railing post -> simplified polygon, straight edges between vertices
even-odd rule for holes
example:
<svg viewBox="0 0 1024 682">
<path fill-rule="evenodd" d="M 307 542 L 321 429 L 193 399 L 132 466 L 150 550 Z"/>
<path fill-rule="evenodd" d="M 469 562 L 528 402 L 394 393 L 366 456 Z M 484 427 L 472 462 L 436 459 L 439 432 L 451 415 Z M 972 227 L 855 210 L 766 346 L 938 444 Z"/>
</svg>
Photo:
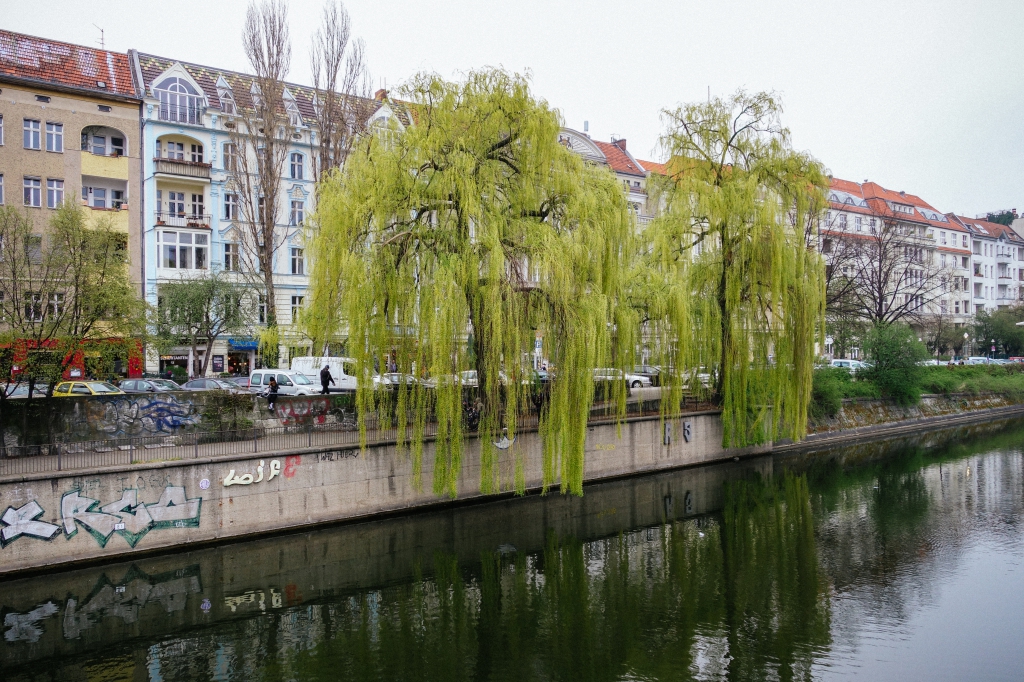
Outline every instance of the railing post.
<svg viewBox="0 0 1024 682">
<path fill-rule="evenodd" d="M 253 428 L 253 446 L 254 448 L 253 453 L 258 452 L 257 433 L 257 429 L 254 421 Z"/>
<path fill-rule="evenodd" d="M 312 420 L 307 425 L 307 447 L 312 447 Z"/>
<path fill-rule="evenodd" d="M 60 443 L 57 443 L 57 470 L 61 472 L 62 464 L 62 448 Z"/>
<path fill-rule="evenodd" d="M 194 458 L 197 459 L 198 457 L 198 432 L 194 432 Z"/>
</svg>

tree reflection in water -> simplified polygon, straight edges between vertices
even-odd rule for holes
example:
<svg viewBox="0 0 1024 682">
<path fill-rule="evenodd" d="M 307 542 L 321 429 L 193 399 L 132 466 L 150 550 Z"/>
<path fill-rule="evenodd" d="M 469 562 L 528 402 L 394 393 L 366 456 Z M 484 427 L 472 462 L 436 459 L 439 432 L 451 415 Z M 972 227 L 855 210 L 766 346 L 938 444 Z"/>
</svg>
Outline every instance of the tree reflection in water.
<svg viewBox="0 0 1024 682">
<path fill-rule="evenodd" d="M 808 678 L 813 655 L 829 644 L 829 607 L 818 566 L 806 477 L 787 475 L 777 481 L 741 481 L 728 484 L 724 514 L 717 517 L 673 522 L 587 543 L 551 536 L 540 554 L 484 554 L 475 566 L 461 568 L 447 555 L 434 556 L 431 577 L 323 606 L 328 635 L 310 650 L 293 653 L 285 666 L 295 679 L 422 680 L 583 680 L 727 678 L 732 680 L 778 678 L 783 680 Z"/>
</svg>

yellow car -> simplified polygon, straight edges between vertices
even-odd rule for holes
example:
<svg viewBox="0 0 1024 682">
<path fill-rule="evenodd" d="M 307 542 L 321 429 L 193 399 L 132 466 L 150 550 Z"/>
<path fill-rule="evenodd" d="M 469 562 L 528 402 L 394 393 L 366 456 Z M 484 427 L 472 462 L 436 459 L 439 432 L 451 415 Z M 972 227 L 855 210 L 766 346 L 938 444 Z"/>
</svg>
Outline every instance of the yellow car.
<svg viewBox="0 0 1024 682">
<path fill-rule="evenodd" d="M 63 382 L 58 384 L 55 388 L 52 395 L 56 397 L 85 396 L 110 395 L 124 395 L 124 392 L 112 384 L 107 382 L 97 381 L 76 381 L 74 382 Z"/>
</svg>

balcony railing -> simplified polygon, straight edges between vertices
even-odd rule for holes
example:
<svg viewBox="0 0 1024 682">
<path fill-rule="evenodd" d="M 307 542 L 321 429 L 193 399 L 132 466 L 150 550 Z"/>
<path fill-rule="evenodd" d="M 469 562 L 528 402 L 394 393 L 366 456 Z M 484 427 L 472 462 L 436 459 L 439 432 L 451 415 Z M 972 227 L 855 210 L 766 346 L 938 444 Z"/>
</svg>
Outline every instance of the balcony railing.
<svg viewBox="0 0 1024 682">
<path fill-rule="evenodd" d="M 205 163 L 173 159 L 159 158 L 154 158 L 155 173 L 160 173 L 193 178 L 209 180 L 211 176 L 211 164 Z"/>
<path fill-rule="evenodd" d="M 160 226 L 179 227 L 194 228 L 192 227 L 207 228 L 211 226 L 211 215 L 209 214 L 156 211 L 155 216 L 156 224 Z"/>
<path fill-rule="evenodd" d="M 166 121 L 202 125 L 203 121 L 203 108 L 197 105 L 189 106 L 182 106 L 165 104 L 161 103 L 158 108 L 158 118 L 162 121 Z"/>
</svg>

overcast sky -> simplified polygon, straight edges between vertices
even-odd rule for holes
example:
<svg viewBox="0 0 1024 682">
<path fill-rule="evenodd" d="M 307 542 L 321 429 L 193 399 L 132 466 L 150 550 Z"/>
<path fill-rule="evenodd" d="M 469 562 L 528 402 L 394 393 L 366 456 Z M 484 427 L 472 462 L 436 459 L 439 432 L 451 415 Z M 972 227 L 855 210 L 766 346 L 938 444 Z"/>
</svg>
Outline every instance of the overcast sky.
<svg viewBox="0 0 1024 682">
<path fill-rule="evenodd" d="M 386 81 L 389 87 L 424 69 L 448 77 L 487 64 L 532 73 L 535 92 L 562 111 L 567 126 L 581 130 L 586 119 L 593 138 L 623 137 L 638 158 L 659 160 L 660 109 L 737 90 L 773 90 L 781 95 L 795 145 L 817 156 L 836 177 L 857 181 L 869 179 L 892 189 L 916 193 L 940 210 L 968 214 L 1017 206 L 1024 213 L 1024 3 L 1019 0 L 867 0 L 860 2 L 776 0 L 658 0 L 567 2 L 556 0 L 422 2 L 392 0 L 348 0 L 355 35 L 364 38 L 374 90 Z M 82 44 L 98 44 L 99 32 L 92 24 L 104 27 L 108 49 L 123 51 L 129 48 L 228 69 L 245 70 L 239 39 L 246 2 L 238 0 L 176 0 L 156 3 L 133 0 L 52 0 L 44 5 L 6 0 L 18 9 L 5 13 L 4 28 Z M 294 51 L 291 80 L 309 83 L 308 46 L 323 0 L 290 0 Z"/>
</svg>

